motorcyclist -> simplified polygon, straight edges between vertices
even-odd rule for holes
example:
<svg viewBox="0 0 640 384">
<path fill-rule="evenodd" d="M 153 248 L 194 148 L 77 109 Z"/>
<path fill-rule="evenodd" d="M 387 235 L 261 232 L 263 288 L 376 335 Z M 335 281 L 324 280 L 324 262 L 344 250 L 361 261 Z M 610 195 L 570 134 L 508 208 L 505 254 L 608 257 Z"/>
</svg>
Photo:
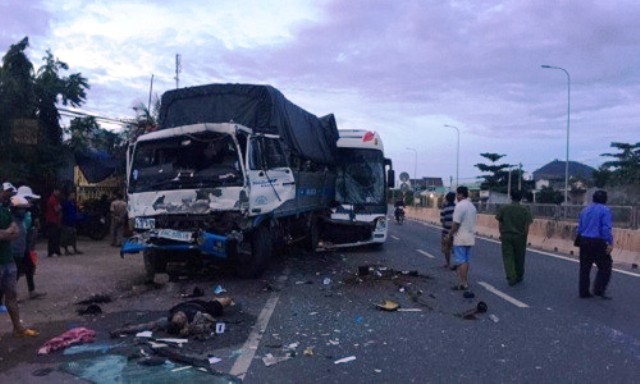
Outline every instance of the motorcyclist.
<svg viewBox="0 0 640 384">
<path fill-rule="evenodd" d="M 402 216 L 403 218 L 405 213 L 404 209 L 406 206 L 404 202 L 404 200 L 399 200 L 394 203 L 395 209 L 394 213 L 395 215 L 395 219 L 399 222 Z"/>
</svg>

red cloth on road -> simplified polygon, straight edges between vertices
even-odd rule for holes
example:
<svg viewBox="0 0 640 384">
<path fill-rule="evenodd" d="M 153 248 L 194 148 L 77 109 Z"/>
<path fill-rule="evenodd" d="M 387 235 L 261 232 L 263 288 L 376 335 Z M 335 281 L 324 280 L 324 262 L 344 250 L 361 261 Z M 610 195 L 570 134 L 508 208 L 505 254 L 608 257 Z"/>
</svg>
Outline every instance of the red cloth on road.
<svg viewBox="0 0 640 384">
<path fill-rule="evenodd" d="M 47 341 L 43 346 L 38 349 L 38 355 L 44 355 L 56 350 L 63 349 L 75 344 L 88 343 L 95 341 L 96 331 L 82 327 L 77 327 Z"/>
</svg>

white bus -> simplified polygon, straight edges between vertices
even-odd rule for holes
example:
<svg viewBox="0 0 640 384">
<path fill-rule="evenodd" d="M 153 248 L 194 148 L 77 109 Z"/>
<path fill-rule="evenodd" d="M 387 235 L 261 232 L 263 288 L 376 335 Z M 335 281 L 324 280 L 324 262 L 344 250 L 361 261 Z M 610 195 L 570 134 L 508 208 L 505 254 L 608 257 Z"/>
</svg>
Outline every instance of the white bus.
<svg viewBox="0 0 640 384">
<path fill-rule="evenodd" d="M 338 143 L 339 159 L 336 171 L 335 201 L 332 207 L 331 219 L 325 222 L 321 231 L 319 249 L 327 249 L 367 245 L 382 246 L 387 238 L 387 195 L 389 187 L 393 187 L 395 177 L 390 159 L 385 158 L 382 140 L 377 132 L 365 130 L 351 129 L 340 130 Z"/>
</svg>

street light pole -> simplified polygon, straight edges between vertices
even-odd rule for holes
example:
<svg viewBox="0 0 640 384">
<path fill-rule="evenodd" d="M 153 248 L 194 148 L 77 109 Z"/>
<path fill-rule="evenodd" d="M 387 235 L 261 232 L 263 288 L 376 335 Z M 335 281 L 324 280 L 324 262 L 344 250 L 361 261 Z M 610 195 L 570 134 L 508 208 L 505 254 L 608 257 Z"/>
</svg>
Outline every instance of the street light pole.
<svg viewBox="0 0 640 384">
<path fill-rule="evenodd" d="M 460 141 L 460 132 L 458 128 L 454 126 L 446 124 L 443 126 L 452 128 L 456 130 L 457 134 L 457 144 L 456 165 L 456 189 L 459 185 L 459 161 Z"/>
<path fill-rule="evenodd" d="M 542 68 L 547 69 L 555 69 L 563 71 L 567 77 L 568 102 L 567 111 L 568 109 L 567 116 L 566 141 L 566 152 L 565 175 L 565 194 L 564 192 L 565 208 L 564 212 L 565 214 L 565 219 L 567 215 L 568 197 L 569 163 L 569 150 L 570 128 L 570 95 L 571 83 L 570 76 L 569 72 L 565 69 L 560 67 L 548 65 L 541 65 Z"/>
<path fill-rule="evenodd" d="M 414 163 L 414 177 L 416 181 L 416 185 L 414 187 L 414 191 L 417 191 L 417 184 L 418 180 L 417 173 L 417 150 L 414 148 L 407 147 L 406 149 L 409 150 L 414 151 L 415 158 Z"/>
</svg>

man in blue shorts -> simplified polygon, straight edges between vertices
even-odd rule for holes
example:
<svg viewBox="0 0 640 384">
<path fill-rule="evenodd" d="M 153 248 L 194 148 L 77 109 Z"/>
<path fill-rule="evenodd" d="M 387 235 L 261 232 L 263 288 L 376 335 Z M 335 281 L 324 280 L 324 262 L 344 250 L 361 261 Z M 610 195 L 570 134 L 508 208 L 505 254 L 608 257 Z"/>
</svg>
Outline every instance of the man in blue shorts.
<svg viewBox="0 0 640 384">
<path fill-rule="evenodd" d="M 469 192 L 467 187 L 463 186 L 459 186 L 456 191 L 456 198 L 458 202 L 455 207 L 453 214 L 453 225 L 448 237 L 453 239 L 453 248 L 454 262 L 457 266 L 457 271 L 459 279 L 459 283 L 452 288 L 455 290 L 468 290 L 468 280 L 469 262 L 475 241 L 475 233 L 477 210 L 469 198 Z"/>
</svg>

